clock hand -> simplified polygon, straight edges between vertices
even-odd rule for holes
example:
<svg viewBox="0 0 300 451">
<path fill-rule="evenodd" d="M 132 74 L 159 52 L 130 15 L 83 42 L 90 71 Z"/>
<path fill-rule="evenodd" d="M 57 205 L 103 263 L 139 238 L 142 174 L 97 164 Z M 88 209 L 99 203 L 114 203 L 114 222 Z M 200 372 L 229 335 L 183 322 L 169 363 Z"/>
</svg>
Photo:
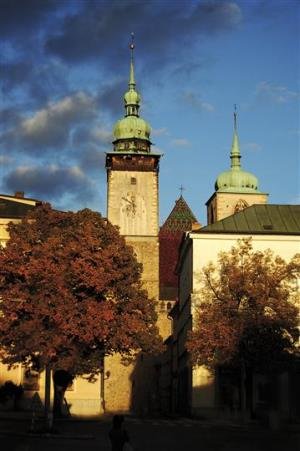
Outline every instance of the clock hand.
<svg viewBox="0 0 300 451">
<path fill-rule="evenodd" d="M 133 204 L 133 201 L 131 201 L 128 199 L 124 197 L 121 198 L 130 204 Z"/>
</svg>

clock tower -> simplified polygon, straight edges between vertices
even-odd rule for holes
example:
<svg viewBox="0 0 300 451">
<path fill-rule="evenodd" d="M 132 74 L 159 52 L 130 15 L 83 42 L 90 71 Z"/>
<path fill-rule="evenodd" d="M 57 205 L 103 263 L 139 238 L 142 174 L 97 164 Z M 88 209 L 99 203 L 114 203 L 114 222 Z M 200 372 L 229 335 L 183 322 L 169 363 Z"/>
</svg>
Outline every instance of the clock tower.
<svg viewBox="0 0 300 451">
<path fill-rule="evenodd" d="M 148 123 L 139 116 L 140 96 L 136 89 L 133 54 L 134 48 L 133 41 L 130 46 L 131 52 L 129 83 L 129 88 L 124 96 L 125 116 L 115 124 L 114 131 L 113 151 L 106 154 L 107 184 L 107 217 L 110 222 L 119 227 L 121 235 L 125 237 L 127 243 L 134 248 L 138 261 L 143 264 L 143 283 L 148 292 L 150 298 L 158 299 L 158 233 L 159 229 L 158 218 L 158 176 L 160 155 L 151 151 L 150 133 L 151 129 Z"/>
<path fill-rule="evenodd" d="M 134 70 L 134 44 L 132 39 L 130 47 L 131 52 L 129 82 L 129 87 L 124 96 L 125 116 L 115 124 L 114 131 L 113 151 L 106 153 L 107 184 L 107 218 L 113 224 L 119 227 L 120 234 L 124 236 L 127 244 L 132 246 L 138 261 L 143 265 L 142 276 L 143 287 L 147 290 L 150 302 L 157 302 L 159 295 L 159 247 L 158 234 L 159 230 L 158 197 L 158 180 L 160 155 L 151 151 L 150 133 L 151 129 L 148 123 L 140 117 L 139 110 L 141 98 L 136 89 Z M 105 374 L 109 374 L 109 378 L 103 381 L 103 400 L 105 400 L 105 411 L 109 412 L 124 411 L 147 412 L 149 401 L 155 399 L 155 368 L 149 356 L 141 356 L 134 362 L 129 365 L 124 364 L 119 353 L 105 358 Z"/>
</svg>

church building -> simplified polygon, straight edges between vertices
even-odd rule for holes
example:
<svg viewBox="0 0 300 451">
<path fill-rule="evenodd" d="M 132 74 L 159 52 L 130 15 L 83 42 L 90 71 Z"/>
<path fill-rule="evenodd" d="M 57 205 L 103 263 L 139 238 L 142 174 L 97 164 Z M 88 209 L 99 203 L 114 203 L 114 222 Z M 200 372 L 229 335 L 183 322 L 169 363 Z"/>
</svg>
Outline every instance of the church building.
<svg viewBox="0 0 300 451">
<path fill-rule="evenodd" d="M 229 250 L 241 237 L 252 237 L 254 248 L 263 250 L 269 248 L 284 258 L 291 258 L 300 247 L 300 207 L 289 205 L 267 205 L 268 194 L 260 191 L 256 176 L 244 170 L 241 165 L 241 155 L 237 130 L 237 115 L 235 110 L 233 140 L 230 155 L 230 169 L 223 172 L 216 179 L 214 192 L 207 202 L 207 226 L 202 227 L 181 194 L 163 225 L 159 228 L 159 167 L 161 155 L 152 151 L 150 133 L 152 128 L 139 114 L 141 98 L 136 88 L 134 68 L 134 42 L 130 46 L 131 53 L 128 88 L 124 96 L 125 115 L 114 125 L 112 149 L 106 153 L 107 189 L 107 219 L 120 230 L 128 245 L 132 246 L 138 261 L 143 265 L 142 282 L 149 295 L 149 301 L 154 303 L 157 310 L 159 331 L 166 344 L 166 353 L 159 359 L 140 354 L 134 362 L 126 362 L 118 353 L 105 358 L 100 376 L 92 383 L 78 377 L 65 395 L 72 415 L 89 416 L 115 412 L 131 412 L 141 415 L 176 412 L 184 414 L 215 415 L 220 406 L 216 381 L 213 374 L 204 368 L 191 368 L 186 347 L 187 332 L 192 329 L 194 306 L 199 300 L 199 275 L 203 267 L 217 258 L 219 252 Z M 18 222 L 40 202 L 26 197 L 20 192 L 14 196 L 0 195 L 0 244 L 4 245 L 9 238 L 6 228 L 10 221 Z M 26 397 L 30 400 L 36 391 L 42 400 L 44 395 L 44 375 L 26 375 L 21 367 L 10 371 L 0 363 L 0 383 L 11 380 L 26 387 Z M 283 383 L 280 397 L 282 414 L 288 416 L 290 407 L 284 401 L 285 396 L 292 396 Z M 256 404 L 260 402 L 258 390 L 254 395 Z"/>
</svg>

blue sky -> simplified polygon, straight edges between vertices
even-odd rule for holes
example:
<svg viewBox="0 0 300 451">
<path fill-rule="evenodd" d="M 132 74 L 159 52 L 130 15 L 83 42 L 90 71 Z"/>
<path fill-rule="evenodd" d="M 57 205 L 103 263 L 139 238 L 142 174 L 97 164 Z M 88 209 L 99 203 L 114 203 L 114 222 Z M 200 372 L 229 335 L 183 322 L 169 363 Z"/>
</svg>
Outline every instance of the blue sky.
<svg viewBox="0 0 300 451">
<path fill-rule="evenodd" d="M 165 220 L 179 194 L 180 184 L 185 188 L 183 195 L 202 224 L 206 223 L 205 203 L 213 192 L 217 175 L 228 168 L 233 126 L 233 104 L 238 106 L 238 126 L 243 168 L 253 173 L 260 179 L 260 191 L 270 193 L 269 203 L 299 203 L 300 144 L 299 79 L 300 51 L 300 8 L 297 0 L 243 0 L 231 1 L 177 0 L 97 0 L 0 0 L 0 75 L 1 91 L 0 114 L 0 192 L 9 194 L 23 190 L 27 196 L 49 201 L 57 208 L 76 210 L 88 207 L 106 214 L 106 192 L 105 151 L 111 151 L 112 125 L 124 114 L 122 97 L 127 88 L 129 68 L 129 45 L 131 31 L 136 35 L 135 65 L 137 88 L 142 97 L 141 116 L 151 124 L 154 150 L 163 152 L 160 167 L 160 221 Z"/>
</svg>

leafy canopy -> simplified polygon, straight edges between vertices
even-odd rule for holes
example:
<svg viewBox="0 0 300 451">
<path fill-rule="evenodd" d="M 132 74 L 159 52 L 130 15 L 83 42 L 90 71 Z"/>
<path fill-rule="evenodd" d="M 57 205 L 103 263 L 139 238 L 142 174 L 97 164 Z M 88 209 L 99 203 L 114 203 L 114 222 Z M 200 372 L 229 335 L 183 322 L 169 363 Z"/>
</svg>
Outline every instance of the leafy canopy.
<svg viewBox="0 0 300 451">
<path fill-rule="evenodd" d="M 137 350 L 154 351 L 160 349 L 160 339 L 157 332 L 154 302 L 148 298 L 141 284 L 141 265 L 136 261 L 132 248 L 126 245 L 124 238 L 120 236 L 116 228 L 96 213 L 87 209 L 76 213 L 56 211 L 46 204 L 36 208 L 18 224 L 9 224 L 10 239 L 6 247 L 0 249 L 0 330 L 1 356 L 4 362 L 10 364 L 21 362 L 26 365 L 41 368 L 47 364 L 55 369 L 62 368 L 70 371 L 74 374 L 95 374 L 99 369 L 99 363 L 104 355 L 119 352 L 127 355 Z"/>
<path fill-rule="evenodd" d="M 238 240 L 237 245 L 228 252 L 220 252 L 217 264 L 211 263 L 203 269 L 202 279 L 201 300 L 196 309 L 193 331 L 189 334 L 188 347 L 193 363 L 213 367 L 220 365 L 234 365 L 243 363 L 252 368 L 265 371 L 278 369 L 287 364 L 296 349 L 296 345 L 298 338 L 298 318 L 299 292 L 297 288 L 297 279 L 300 275 L 300 254 L 295 255 L 291 261 L 287 263 L 281 258 L 273 254 L 271 250 L 259 251 L 253 250 L 251 239 Z"/>
</svg>

